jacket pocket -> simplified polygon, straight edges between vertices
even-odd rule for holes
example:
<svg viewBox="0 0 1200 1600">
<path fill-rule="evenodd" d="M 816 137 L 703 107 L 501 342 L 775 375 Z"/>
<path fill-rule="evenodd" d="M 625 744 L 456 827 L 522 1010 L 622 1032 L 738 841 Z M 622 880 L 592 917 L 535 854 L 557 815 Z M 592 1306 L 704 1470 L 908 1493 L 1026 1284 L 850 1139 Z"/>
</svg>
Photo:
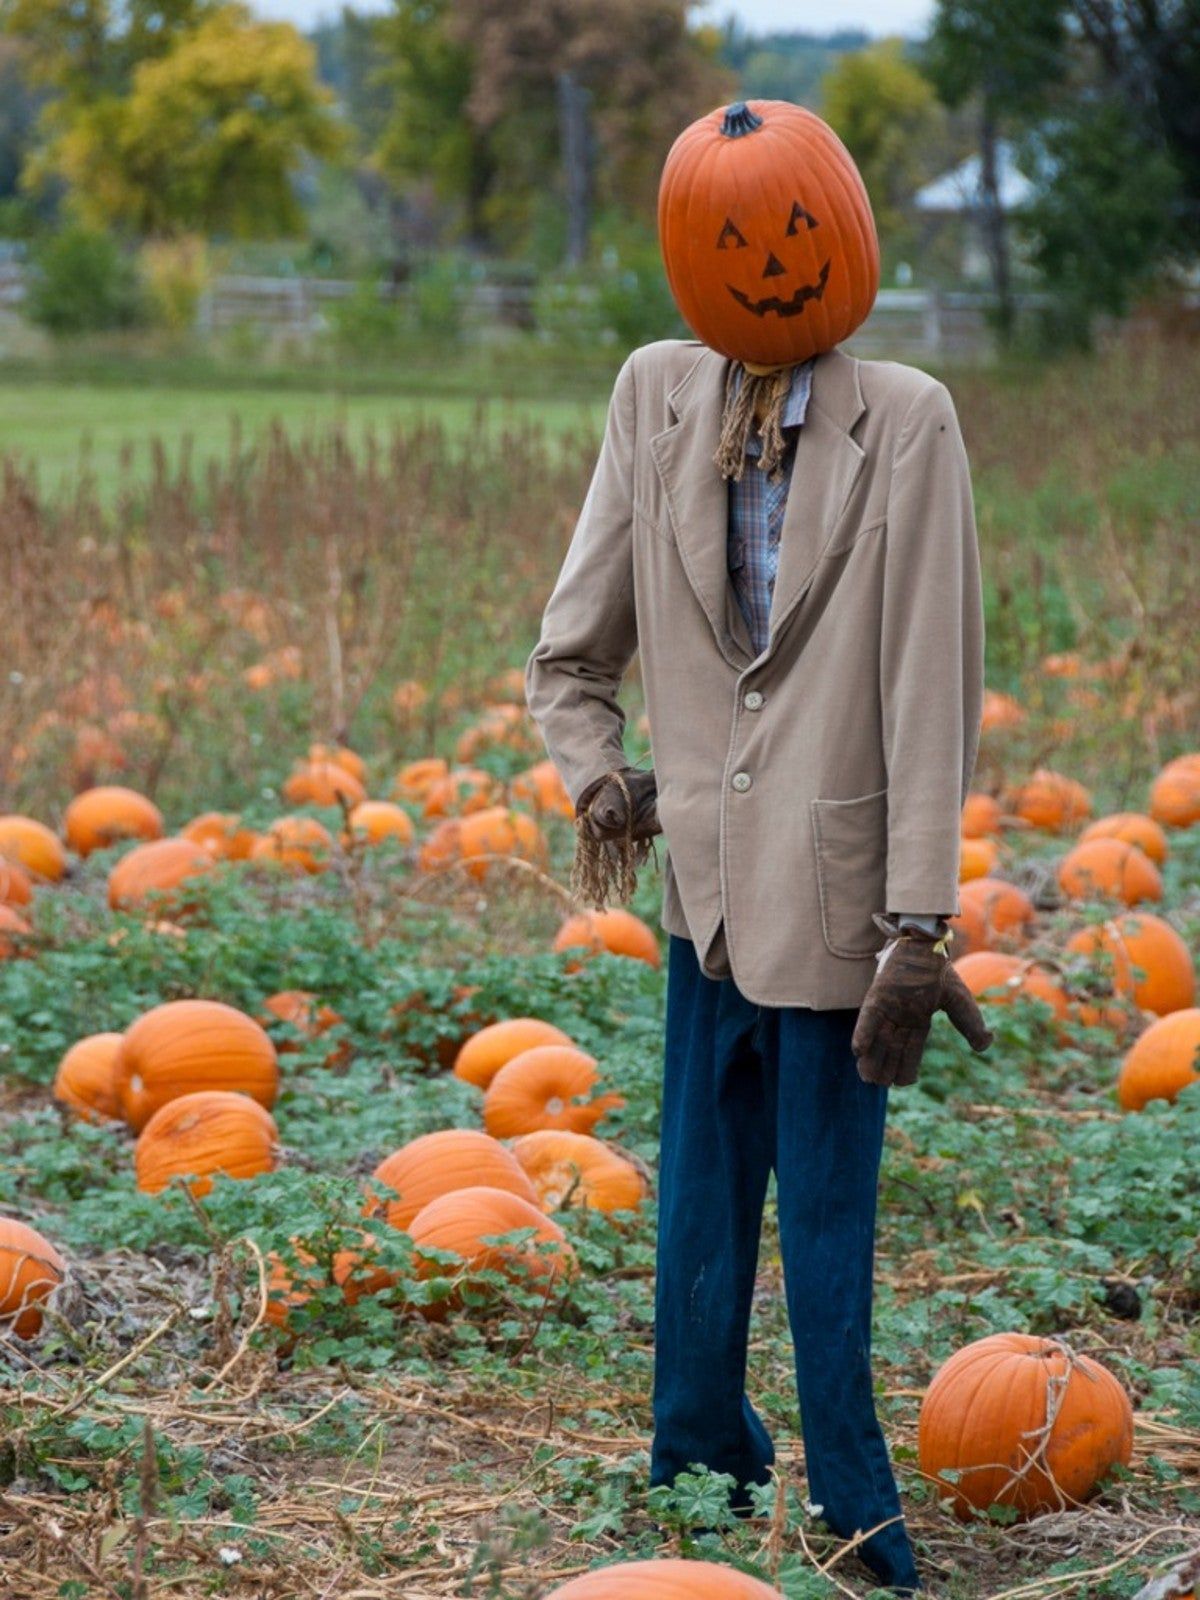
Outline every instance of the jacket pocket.
<svg viewBox="0 0 1200 1600">
<path fill-rule="evenodd" d="M 823 936 L 829 951 L 838 957 L 859 958 L 874 955 L 882 946 L 883 936 L 872 920 L 873 913 L 885 911 L 887 816 L 887 789 L 846 800 L 814 799 L 810 802 Z"/>
</svg>

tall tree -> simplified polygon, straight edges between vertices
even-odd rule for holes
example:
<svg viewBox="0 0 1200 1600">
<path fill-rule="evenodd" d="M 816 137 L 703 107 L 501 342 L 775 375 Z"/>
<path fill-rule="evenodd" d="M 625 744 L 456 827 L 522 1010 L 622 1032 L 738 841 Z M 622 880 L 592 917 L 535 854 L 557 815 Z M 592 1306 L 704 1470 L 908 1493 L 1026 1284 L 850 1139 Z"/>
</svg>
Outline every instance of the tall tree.
<svg viewBox="0 0 1200 1600">
<path fill-rule="evenodd" d="M 301 221 L 290 179 L 304 157 L 333 157 L 341 147 L 341 131 L 330 115 L 331 94 L 316 83 L 314 50 L 291 25 L 256 23 L 242 7 L 228 6 L 209 14 L 197 27 L 178 36 L 169 50 L 145 60 L 135 68 L 128 94 L 106 96 L 77 111 L 56 142 L 53 164 L 70 186 L 74 207 L 85 221 L 101 225 L 119 222 L 144 235 L 186 231 L 245 236 L 278 234 L 296 229 Z"/>
<path fill-rule="evenodd" d="M 992 271 L 999 330 L 1005 339 L 1011 334 L 1014 318 L 1007 225 L 1000 194 L 999 145 L 1002 129 L 1034 114 L 1042 106 L 1049 87 L 1063 78 L 1067 65 L 1067 34 L 1060 0 L 939 0 L 925 56 L 925 66 L 946 104 L 954 108 L 973 98 L 978 107 L 981 166 L 981 228 Z"/>
<path fill-rule="evenodd" d="M 857 52 L 843 55 L 822 81 L 820 110 L 854 155 L 870 195 L 877 225 L 885 244 L 900 245 L 909 229 L 908 206 L 917 188 L 931 175 L 936 152 L 944 145 L 945 114 L 930 83 L 907 58 L 904 42 L 887 38 Z"/>
</svg>

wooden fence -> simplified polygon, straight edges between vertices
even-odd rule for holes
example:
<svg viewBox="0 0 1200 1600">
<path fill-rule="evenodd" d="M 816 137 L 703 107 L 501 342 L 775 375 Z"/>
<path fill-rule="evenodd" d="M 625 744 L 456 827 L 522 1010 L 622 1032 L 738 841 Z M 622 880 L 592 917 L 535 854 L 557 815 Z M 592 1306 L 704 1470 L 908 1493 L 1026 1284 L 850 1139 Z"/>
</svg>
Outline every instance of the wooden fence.
<svg viewBox="0 0 1200 1600">
<path fill-rule="evenodd" d="M 881 289 L 871 315 L 850 343 L 857 354 L 942 358 L 980 358 L 992 347 L 987 318 L 988 296 L 978 293 L 899 289 Z M 281 332 L 301 338 L 317 336 L 328 327 L 330 306 L 359 292 L 361 286 L 351 281 L 312 278 L 224 275 L 216 278 L 201 299 L 197 321 L 201 333 L 218 333 L 245 326 Z M 466 324 L 481 335 L 511 327 L 534 327 L 533 294 L 531 287 L 482 282 L 462 290 Z M 18 312 L 25 291 L 24 272 L 18 262 L 0 260 L 0 311 Z M 406 285 L 379 284 L 380 298 L 403 305 L 411 291 Z M 1018 313 L 1023 316 L 1044 302 L 1045 297 L 1024 293 L 1018 297 Z"/>
</svg>

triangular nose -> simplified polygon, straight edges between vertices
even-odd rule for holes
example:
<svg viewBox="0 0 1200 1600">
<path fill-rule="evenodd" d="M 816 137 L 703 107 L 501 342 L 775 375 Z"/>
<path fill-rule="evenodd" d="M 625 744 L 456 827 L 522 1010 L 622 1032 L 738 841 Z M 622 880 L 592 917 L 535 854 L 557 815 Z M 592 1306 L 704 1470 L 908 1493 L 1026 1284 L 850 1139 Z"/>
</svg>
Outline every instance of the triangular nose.
<svg viewBox="0 0 1200 1600">
<path fill-rule="evenodd" d="M 763 278 L 784 274 L 786 270 L 782 263 L 776 258 L 774 254 L 769 252 L 766 264 L 763 273 Z"/>
</svg>

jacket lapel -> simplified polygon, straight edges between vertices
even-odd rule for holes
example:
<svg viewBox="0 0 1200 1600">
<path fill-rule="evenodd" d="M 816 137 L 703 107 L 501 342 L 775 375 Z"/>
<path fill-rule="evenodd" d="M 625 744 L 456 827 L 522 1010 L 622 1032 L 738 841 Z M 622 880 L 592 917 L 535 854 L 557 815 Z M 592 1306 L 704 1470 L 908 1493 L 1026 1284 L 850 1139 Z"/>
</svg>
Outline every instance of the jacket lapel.
<svg viewBox="0 0 1200 1600">
<path fill-rule="evenodd" d="M 713 460 L 719 437 L 728 359 L 707 348 L 668 394 L 674 422 L 649 440 L 685 574 L 706 616 L 721 654 L 740 669 L 755 659 L 749 634 L 727 571 L 728 487 Z M 772 603 L 769 654 L 790 614 L 805 591 L 863 464 L 864 453 L 847 432 L 864 410 L 855 362 L 836 350 L 818 358 L 813 371 L 813 387 L 805 422 L 800 431 L 782 530 L 776 588 Z"/>
</svg>

